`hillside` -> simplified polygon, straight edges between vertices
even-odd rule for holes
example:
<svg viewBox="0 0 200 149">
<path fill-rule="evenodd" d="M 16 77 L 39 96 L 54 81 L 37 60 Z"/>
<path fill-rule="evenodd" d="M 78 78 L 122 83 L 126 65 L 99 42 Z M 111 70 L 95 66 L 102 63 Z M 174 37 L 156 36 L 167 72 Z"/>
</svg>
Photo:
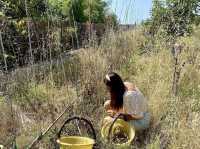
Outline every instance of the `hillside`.
<svg viewBox="0 0 200 149">
<path fill-rule="evenodd" d="M 111 148 L 102 141 L 100 135 L 101 122 L 104 116 L 103 103 L 108 97 L 103 83 L 103 79 L 107 71 L 116 71 L 126 80 L 133 82 L 144 94 L 148 98 L 149 110 L 152 116 L 151 123 L 151 127 L 147 130 L 143 136 L 134 141 L 132 148 L 194 148 L 199 148 L 200 144 L 199 138 L 200 136 L 200 99 L 200 40 L 199 35 L 200 31 L 200 27 L 195 27 L 194 32 L 189 36 L 177 38 L 176 43 L 180 45 L 182 50 L 177 56 L 177 64 L 171 51 L 175 43 L 158 33 L 153 37 L 148 35 L 144 27 L 139 26 L 134 29 L 129 31 L 115 32 L 109 31 L 104 37 L 100 45 L 91 44 L 89 48 L 81 49 L 71 57 L 49 65 L 24 68 L 23 70 L 20 68 L 9 74 L 5 75 L 1 75 L 3 84 L 4 94 L 0 96 L 0 116 L 1 120 L 0 129 L 0 144 L 10 147 L 14 133 L 16 136 L 16 141 L 18 148 L 23 148 L 28 144 L 43 130 L 69 105 L 69 110 L 65 115 L 50 131 L 37 146 L 37 148 L 54 148 L 55 143 L 53 139 L 61 126 L 62 122 L 69 117 L 75 115 L 81 116 L 91 120 L 98 135 L 98 143 L 101 148 Z M 173 84 L 177 86 L 177 93 L 174 94 Z M 176 78 L 173 77 L 176 66 Z M 173 79 L 177 79 L 174 83 Z"/>
</svg>

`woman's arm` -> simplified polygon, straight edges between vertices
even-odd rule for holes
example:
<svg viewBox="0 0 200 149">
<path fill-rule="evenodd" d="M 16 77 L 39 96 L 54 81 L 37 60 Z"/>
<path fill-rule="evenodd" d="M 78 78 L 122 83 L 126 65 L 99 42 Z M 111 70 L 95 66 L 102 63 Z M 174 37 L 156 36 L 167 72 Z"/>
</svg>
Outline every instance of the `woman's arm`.
<svg viewBox="0 0 200 149">
<path fill-rule="evenodd" d="M 123 114 L 125 118 L 125 120 L 129 121 L 132 120 L 139 120 L 144 118 L 144 116 L 137 115 Z"/>
<path fill-rule="evenodd" d="M 127 121 L 134 120 L 139 120 L 144 118 L 144 116 L 134 115 L 127 114 L 123 113 L 115 113 L 113 117 L 115 118 L 119 116 L 119 115 L 123 116 L 123 119 Z"/>
<path fill-rule="evenodd" d="M 114 110 L 111 109 L 106 111 L 108 115 L 112 117 L 116 117 L 120 114 L 124 116 L 124 119 L 128 121 L 133 120 L 139 120 L 144 118 L 144 116 L 136 115 L 132 115 L 124 113 L 117 112 Z"/>
<path fill-rule="evenodd" d="M 107 111 L 111 109 L 111 105 L 110 107 L 111 100 L 106 100 L 105 104 L 104 102 L 104 107 L 105 111 Z"/>
<path fill-rule="evenodd" d="M 112 117 L 114 117 L 116 115 L 116 111 L 112 109 L 110 105 L 111 101 L 112 100 L 107 100 L 104 104 L 104 108 L 108 115 Z"/>
<path fill-rule="evenodd" d="M 124 113 L 118 112 L 117 111 L 112 109 L 110 105 L 111 100 L 107 100 L 104 104 L 105 111 L 106 111 L 109 116 L 114 117 L 121 113 L 125 118 L 127 120 L 138 120 L 143 118 L 143 116 L 136 115 L 132 115 Z"/>
</svg>

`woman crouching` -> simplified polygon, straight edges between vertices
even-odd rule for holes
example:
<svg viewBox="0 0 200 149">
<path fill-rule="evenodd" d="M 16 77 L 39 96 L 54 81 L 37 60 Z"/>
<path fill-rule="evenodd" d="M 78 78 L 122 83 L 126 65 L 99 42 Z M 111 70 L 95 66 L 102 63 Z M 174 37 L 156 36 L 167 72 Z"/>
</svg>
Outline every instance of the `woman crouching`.
<svg viewBox="0 0 200 149">
<path fill-rule="evenodd" d="M 123 82 L 121 78 L 117 73 L 112 72 L 107 74 L 104 80 L 104 82 L 110 94 L 110 100 L 105 101 L 104 107 L 109 116 L 105 118 L 103 123 L 106 123 L 110 121 L 119 114 L 123 114 L 124 115 L 124 119 L 130 123 L 132 125 L 133 125 L 136 131 L 140 131 L 148 128 L 150 123 L 150 115 L 147 111 L 147 100 L 139 90 L 139 89 L 129 82 Z"/>
</svg>

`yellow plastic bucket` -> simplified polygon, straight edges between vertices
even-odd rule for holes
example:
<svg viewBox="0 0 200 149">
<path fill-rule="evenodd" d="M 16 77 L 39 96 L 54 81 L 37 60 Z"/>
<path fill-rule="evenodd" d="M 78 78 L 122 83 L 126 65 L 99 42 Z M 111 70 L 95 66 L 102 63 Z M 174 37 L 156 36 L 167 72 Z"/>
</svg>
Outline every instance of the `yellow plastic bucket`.
<svg viewBox="0 0 200 149">
<path fill-rule="evenodd" d="M 94 144 L 95 144 L 95 140 L 90 138 L 77 136 L 69 136 L 67 137 L 61 137 L 61 138 L 57 140 L 57 142 L 60 146 L 60 149 L 92 149 Z"/>
<path fill-rule="evenodd" d="M 133 127 L 127 122 L 121 119 L 117 119 L 113 126 L 111 133 L 112 135 L 117 127 L 119 129 L 125 133 L 127 135 L 128 139 L 128 141 L 124 143 L 120 144 L 115 144 L 115 145 L 123 147 L 121 146 L 129 146 L 133 140 L 135 136 L 135 131 L 134 127 Z M 109 129 L 112 123 L 111 121 L 110 123 L 108 123 L 104 125 L 103 126 L 101 130 L 101 135 L 104 140 L 107 140 L 108 138 Z"/>
</svg>

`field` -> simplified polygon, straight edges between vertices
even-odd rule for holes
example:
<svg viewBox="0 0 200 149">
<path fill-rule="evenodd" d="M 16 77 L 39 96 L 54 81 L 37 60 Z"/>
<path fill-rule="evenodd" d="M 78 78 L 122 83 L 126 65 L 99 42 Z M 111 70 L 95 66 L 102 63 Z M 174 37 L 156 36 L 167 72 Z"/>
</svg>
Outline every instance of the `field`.
<svg viewBox="0 0 200 149">
<path fill-rule="evenodd" d="M 96 130 L 99 148 L 112 148 L 111 145 L 107 145 L 102 141 L 100 136 L 101 122 L 105 115 L 103 104 L 108 97 L 103 81 L 105 74 L 110 71 L 114 71 L 120 74 L 125 81 L 127 80 L 133 82 L 144 94 L 148 100 L 149 110 L 151 114 L 151 126 L 142 136 L 138 136 L 131 148 L 147 148 L 151 149 L 168 148 L 199 148 L 200 144 L 200 127 L 199 123 L 200 119 L 200 52 L 200 37 L 199 39 L 200 27 L 195 27 L 194 33 L 190 36 L 178 38 L 176 42 L 181 45 L 181 51 L 177 57 L 177 64 L 171 51 L 174 45 L 170 40 L 158 33 L 153 37 L 149 36 L 144 27 L 139 26 L 132 30 L 117 32 L 110 30 L 104 36 L 100 45 L 96 44 L 95 40 L 85 48 L 80 49 L 72 55 L 68 57 L 60 57 L 53 62 L 46 64 L 32 65 L 22 68 L 18 68 L 7 74 L 1 74 L 1 86 L 4 91 L 0 97 L 0 143 L 9 148 L 12 144 L 12 142 L 16 142 L 18 148 L 25 148 L 42 131 L 47 128 L 66 107 L 70 107 L 68 111 L 45 136 L 35 148 L 55 148 L 55 138 L 62 123 L 70 117 L 75 115 L 87 118 L 91 121 Z M 175 92 L 173 86 L 176 86 L 176 94 Z"/>
</svg>

